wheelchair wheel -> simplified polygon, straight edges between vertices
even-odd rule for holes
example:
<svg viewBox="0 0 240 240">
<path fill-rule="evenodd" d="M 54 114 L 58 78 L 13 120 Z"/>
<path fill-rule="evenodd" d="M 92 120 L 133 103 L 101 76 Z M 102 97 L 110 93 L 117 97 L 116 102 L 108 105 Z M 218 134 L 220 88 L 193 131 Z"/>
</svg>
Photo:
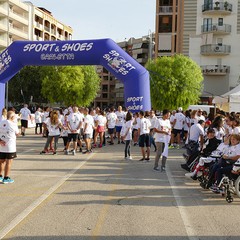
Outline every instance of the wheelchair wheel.
<svg viewBox="0 0 240 240">
<path fill-rule="evenodd" d="M 235 182 L 235 190 L 238 197 L 240 198 L 240 175 Z"/>
<path fill-rule="evenodd" d="M 226 200 L 228 203 L 232 203 L 233 202 L 233 198 L 229 196 L 228 197 L 227 195 Z"/>
</svg>

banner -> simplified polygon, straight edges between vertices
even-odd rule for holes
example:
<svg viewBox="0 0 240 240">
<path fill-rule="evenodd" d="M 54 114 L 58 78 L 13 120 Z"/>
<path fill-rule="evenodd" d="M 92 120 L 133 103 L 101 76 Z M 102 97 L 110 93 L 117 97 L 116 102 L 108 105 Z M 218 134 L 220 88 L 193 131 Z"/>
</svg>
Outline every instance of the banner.
<svg viewBox="0 0 240 240">
<path fill-rule="evenodd" d="M 99 40 L 64 41 L 15 41 L 4 51 L 0 54 L 0 81 L 3 85 L 13 77 L 22 68 L 27 65 L 43 66 L 50 65 L 102 65 L 109 71 L 119 80 L 123 82 L 124 86 L 125 107 L 133 112 L 142 110 L 145 111 L 151 109 L 150 94 L 150 88 L 149 75 L 148 71 L 122 49 L 111 39 L 101 39 Z M 2 93 L 0 96 L 0 106 L 4 106 L 4 97 Z"/>
</svg>

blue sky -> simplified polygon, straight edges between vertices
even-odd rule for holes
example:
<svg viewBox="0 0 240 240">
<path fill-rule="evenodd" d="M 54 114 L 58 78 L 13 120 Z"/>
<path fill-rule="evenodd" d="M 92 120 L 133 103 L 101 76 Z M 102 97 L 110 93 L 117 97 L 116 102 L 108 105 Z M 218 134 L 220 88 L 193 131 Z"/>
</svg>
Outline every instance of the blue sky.
<svg viewBox="0 0 240 240">
<path fill-rule="evenodd" d="M 88 39 L 111 38 L 117 42 L 124 41 L 125 38 L 129 39 L 131 37 L 137 38 L 148 34 L 150 29 L 153 33 L 155 30 L 155 6 L 156 0 L 30 0 L 34 5 L 45 8 L 52 12 L 53 16 L 60 21 L 72 27 L 74 32 L 73 35 L 73 39 Z"/>
</svg>

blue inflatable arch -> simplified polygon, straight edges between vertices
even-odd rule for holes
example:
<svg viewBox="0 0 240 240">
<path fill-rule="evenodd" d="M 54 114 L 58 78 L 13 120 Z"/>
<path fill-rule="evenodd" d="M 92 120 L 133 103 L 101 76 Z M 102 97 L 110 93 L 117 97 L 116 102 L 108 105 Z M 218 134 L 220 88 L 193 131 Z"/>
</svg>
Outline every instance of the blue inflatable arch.
<svg viewBox="0 0 240 240">
<path fill-rule="evenodd" d="M 98 40 L 65 41 L 14 41 L 0 56 L 0 109 L 4 108 L 5 90 L 5 83 L 9 80 L 26 65 L 44 66 L 49 65 L 102 65 L 124 84 L 124 91 L 125 105 L 128 110 L 134 112 L 142 110 L 145 111 L 151 109 L 150 94 L 150 84 L 148 71 L 124 51 L 111 39 L 102 39 Z"/>
</svg>

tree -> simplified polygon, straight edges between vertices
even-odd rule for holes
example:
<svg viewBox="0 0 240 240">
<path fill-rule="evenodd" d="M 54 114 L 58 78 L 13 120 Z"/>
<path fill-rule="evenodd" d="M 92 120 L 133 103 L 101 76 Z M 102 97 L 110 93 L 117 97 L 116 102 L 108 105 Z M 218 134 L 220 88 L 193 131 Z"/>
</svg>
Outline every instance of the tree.
<svg viewBox="0 0 240 240">
<path fill-rule="evenodd" d="M 181 55 L 175 55 L 171 57 L 162 57 L 155 60 L 151 60 L 147 63 L 146 67 L 150 73 L 151 102 L 154 109 L 162 110 L 166 108 L 169 109 L 175 109 L 181 106 L 186 109 L 190 104 L 194 104 L 198 102 L 200 96 L 202 91 L 202 84 L 203 78 L 201 68 L 192 60 L 188 57 Z"/>
<path fill-rule="evenodd" d="M 28 103 L 30 100 L 31 96 L 33 96 L 33 101 L 36 102 L 44 102 L 45 100 L 43 96 L 41 95 L 42 81 L 40 73 L 41 71 L 43 74 L 43 70 L 41 70 L 41 67 L 37 66 L 26 66 L 9 81 L 8 88 L 8 92 L 9 96 L 8 99 L 13 103 L 20 103 L 24 102 Z"/>
<path fill-rule="evenodd" d="M 83 106 L 87 106 L 93 101 L 97 94 L 99 87 L 100 79 L 95 71 L 94 67 L 90 66 L 74 66 L 52 67 L 44 67 L 45 71 L 46 71 L 47 75 L 43 76 L 42 88 L 42 92 L 43 96 L 47 98 L 51 103 L 55 102 L 59 102 L 62 104 L 68 105 L 75 104 Z"/>
</svg>

